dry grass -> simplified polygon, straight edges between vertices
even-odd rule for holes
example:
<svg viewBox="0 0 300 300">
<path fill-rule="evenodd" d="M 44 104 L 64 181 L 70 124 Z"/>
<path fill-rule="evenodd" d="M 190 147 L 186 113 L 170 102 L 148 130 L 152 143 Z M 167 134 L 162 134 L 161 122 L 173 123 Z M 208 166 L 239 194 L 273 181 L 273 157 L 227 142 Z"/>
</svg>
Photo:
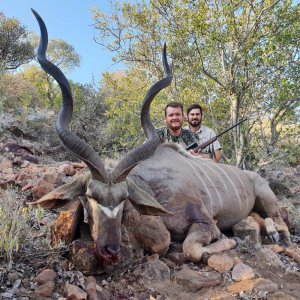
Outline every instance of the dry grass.
<svg viewBox="0 0 300 300">
<path fill-rule="evenodd" d="M 30 256 L 34 256 L 39 255 L 46 256 L 53 250 L 50 245 L 50 241 L 48 237 L 49 227 L 40 225 L 40 222 L 43 217 L 44 213 L 41 208 L 35 208 L 24 206 L 23 202 L 18 197 L 18 191 L 13 188 L 9 188 L 6 190 L 0 190 L 0 237 L 1 235 L 0 244 L 0 258 L 7 262 L 7 270 L 11 269 L 14 260 L 17 256 L 25 259 L 27 254 Z"/>
</svg>

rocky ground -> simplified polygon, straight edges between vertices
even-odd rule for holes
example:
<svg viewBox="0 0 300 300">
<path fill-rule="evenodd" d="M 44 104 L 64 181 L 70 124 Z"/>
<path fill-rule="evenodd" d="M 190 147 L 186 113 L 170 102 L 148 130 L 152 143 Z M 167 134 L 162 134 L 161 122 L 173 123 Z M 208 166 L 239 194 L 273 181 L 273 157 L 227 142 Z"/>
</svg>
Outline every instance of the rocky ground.
<svg viewBox="0 0 300 300">
<path fill-rule="evenodd" d="M 262 238 L 263 245 L 258 244 L 262 239 L 247 226 L 254 221 L 253 217 L 248 217 L 235 229 L 235 237 L 238 243 L 236 248 L 225 252 L 205 256 L 200 264 L 186 262 L 181 255 L 181 244 L 173 243 L 167 253 L 161 255 L 145 253 L 135 253 L 127 240 L 124 246 L 125 250 L 123 260 L 107 272 L 100 274 L 91 274 L 93 269 L 86 248 L 80 246 L 80 241 L 68 246 L 61 244 L 51 247 L 49 243 L 50 237 L 49 226 L 56 218 L 59 212 L 45 211 L 41 217 L 30 215 L 30 232 L 34 234 L 29 243 L 20 246 L 17 253 L 11 258 L 6 257 L 4 251 L 0 252 L 0 299 L 158 299 L 183 299 L 300 299 L 300 164 L 296 167 L 278 166 L 262 170 L 262 175 L 269 180 L 271 186 L 277 195 L 290 229 L 294 246 L 287 248 L 283 245 L 271 244 L 266 238 Z M 38 198 L 62 184 L 85 172 L 85 167 L 83 163 L 55 162 L 49 157 L 41 156 L 41 147 L 24 140 L 12 140 L 4 138 L 0 147 L 0 207 L 14 192 L 12 218 L 16 209 L 16 203 L 21 206 Z M 19 231 L 14 231 L 12 238 L 17 235 Z M 230 231 L 227 235 L 234 236 Z M 126 238 L 126 228 L 123 232 Z"/>
</svg>

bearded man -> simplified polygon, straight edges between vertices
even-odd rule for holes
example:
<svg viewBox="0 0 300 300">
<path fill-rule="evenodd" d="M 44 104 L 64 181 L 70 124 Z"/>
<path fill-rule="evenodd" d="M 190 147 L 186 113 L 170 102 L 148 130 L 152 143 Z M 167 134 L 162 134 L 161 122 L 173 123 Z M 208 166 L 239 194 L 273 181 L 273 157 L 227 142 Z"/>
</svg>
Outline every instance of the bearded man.
<svg viewBox="0 0 300 300">
<path fill-rule="evenodd" d="M 195 133 L 196 133 L 199 139 L 201 144 L 216 136 L 215 132 L 207 126 L 202 125 L 202 107 L 198 104 L 191 104 L 187 109 L 187 118 L 189 125 L 184 129 L 189 129 Z M 209 145 L 205 148 L 201 150 L 201 156 L 213 158 L 218 163 L 222 157 L 221 149 L 222 148 L 218 140 Z"/>
<path fill-rule="evenodd" d="M 161 141 L 161 142 L 165 142 L 178 143 L 185 147 L 185 148 L 196 141 L 199 145 L 199 139 L 196 133 L 188 129 L 182 127 L 184 119 L 183 106 L 180 102 L 171 102 L 166 105 L 164 109 L 165 115 L 165 122 L 166 126 L 161 127 L 156 130 Z"/>
</svg>

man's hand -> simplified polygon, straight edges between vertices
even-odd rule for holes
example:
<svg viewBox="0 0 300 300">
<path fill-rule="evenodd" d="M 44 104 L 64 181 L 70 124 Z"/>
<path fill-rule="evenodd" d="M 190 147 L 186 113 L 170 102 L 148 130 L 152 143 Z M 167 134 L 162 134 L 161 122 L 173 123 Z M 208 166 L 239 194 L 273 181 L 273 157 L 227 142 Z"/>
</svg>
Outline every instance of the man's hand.
<svg viewBox="0 0 300 300">
<path fill-rule="evenodd" d="M 201 156 L 203 158 L 207 158 L 211 159 L 210 155 L 208 154 L 201 153 L 201 150 L 200 150 L 197 152 L 196 152 L 192 150 L 190 150 L 190 153 L 193 155 L 197 156 Z"/>
<path fill-rule="evenodd" d="M 191 154 L 197 156 L 202 156 L 200 157 L 205 158 L 212 159 L 217 162 L 219 162 L 219 161 L 222 157 L 221 151 L 220 150 L 216 150 L 214 154 L 214 158 L 212 158 L 210 154 L 201 153 L 201 148 L 198 152 L 192 151 L 194 150 L 189 150 Z"/>
</svg>

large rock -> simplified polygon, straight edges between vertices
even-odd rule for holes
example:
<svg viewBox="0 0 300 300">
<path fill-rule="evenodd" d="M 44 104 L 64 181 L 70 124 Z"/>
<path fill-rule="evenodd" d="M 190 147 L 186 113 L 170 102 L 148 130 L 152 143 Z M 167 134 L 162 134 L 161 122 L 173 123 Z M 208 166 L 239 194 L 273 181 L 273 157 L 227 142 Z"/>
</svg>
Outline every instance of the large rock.
<svg viewBox="0 0 300 300">
<path fill-rule="evenodd" d="M 255 257 L 263 264 L 270 267 L 277 267 L 284 268 L 285 266 L 278 256 L 278 255 L 268 248 L 264 247 L 259 251 L 255 253 Z"/>
<path fill-rule="evenodd" d="M 221 281 L 221 276 L 219 273 L 215 272 L 201 272 L 193 270 L 186 268 L 185 268 L 181 270 L 176 274 L 176 279 L 177 283 L 183 286 L 185 290 L 193 292 L 195 292 L 204 287 L 213 287 L 219 285 Z"/>
<path fill-rule="evenodd" d="M 78 239 L 73 242 L 70 252 L 70 259 L 76 268 L 86 275 L 97 275 L 101 274 L 105 272 L 110 273 L 123 266 L 129 264 L 133 260 L 134 256 L 133 249 L 131 244 L 125 227 L 123 225 L 121 228 L 121 234 L 122 238 L 121 243 L 121 257 L 117 263 L 113 264 L 107 264 L 105 260 L 100 261 L 95 258 L 94 247 L 94 242 L 88 239 L 86 232 L 89 228 L 85 228 L 85 234 L 84 239 Z M 88 225 L 84 224 L 82 225 L 85 227 Z"/>
<path fill-rule="evenodd" d="M 261 246 L 260 227 L 253 217 L 249 216 L 247 218 L 234 225 L 232 229 L 233 229 L 234 235 L 242 240 L 247 240 L 247 247 L 252 248 L 260 248 Z"/>
<path fill-rule="evenodd" d="M 55 221 L 51 226 L 51 241 L 52 245 L 57 245 L 60 241 L 64 241 L 66 243 L 70 243 L 74 239 L 76 232 L 77 227 L 80 220 L 83 220 L 83 208 L 79 199 L 76 201 L 71 202 L 66 206 L 65 206 L 63 211 L 61 211 L 59 215 Z"/>
<path fill-rule="evenodd" d="M 242 292 L 249 292 L 254 290 L 259 291 L 265 291 L 270 293 L 273 292 L 277 291 L 280 287 L 275 283 L 270 280 L 262 278 L 258 278 L 256 279 L 248 279 L 236 282 L 233 283 L 228 285 L 225 289 L 228 293 L 234 294 Z"/>
<path fill-rule="evenodd" d="M 141 215 L 133 206 L 129 201 L 127 201 L 124 210 L 123 218 L 122 223 L 126 228 L 128 232 L 130 240 L 134 248 L 137 253 L 137 257 L 145 250 L 153 254 L 163 254 L 167 250 L 169 246 L 171 241 L 169 232 L 166 228 L 160 217 L 156 216 L 151 216 Z M 140 253 L 137 251 L 140 250 Z"/>
<path fill-rule="evenodd" d="M 138 266 L 133 272 L 135 275 L 140 276 L 142 273 L 144 280 L 154 282 L 160 282 L 165 281 L 170 279 L 170 270 L 168 266 L 163 262 L 160 260 L 158 254 L 154 254 L 150 256 L 146 256 L 140 260 L 140 264 Z"/>
<path fill-rule="evenodd" d="M 9 141 L 2 145 L 1 149 L 0 149 L 2 153 L 7 152 L 11 153 L 16 157 L 20 157 L 22 161 L 23 160 L 26 160 L 36 164 L 38 164 L 39 160 L 38 159 L 34 154 L 34 150 L 32 146 L 30 145 L 28 145 L 20 144 L 14 141 Z"/>
<path fill-rule="evenodd" d="M 142 247 L 147 251 L 151 253 L 155 253 L 162 254 L 167 250 L 170 244 L 171 240 L 170 233 L 166 228 L 163 222 L 159 216 L 150 216 L 142 215 L 139 223 L 135 225 L 135 229 L 133 233 L 135 238 Z"/>
<path fill-rule="evenodd" d="M 32 196 L 34 201 L 39 199 L 45 195 L 52 191 L 57 187 L 62 184 L 62 175 L 58 173 L 58 174 L 51 173 L 47 173 L 42 176 L 42 177 L 34 187 L 33 186 L 32 192 Z"/>
</svg>

